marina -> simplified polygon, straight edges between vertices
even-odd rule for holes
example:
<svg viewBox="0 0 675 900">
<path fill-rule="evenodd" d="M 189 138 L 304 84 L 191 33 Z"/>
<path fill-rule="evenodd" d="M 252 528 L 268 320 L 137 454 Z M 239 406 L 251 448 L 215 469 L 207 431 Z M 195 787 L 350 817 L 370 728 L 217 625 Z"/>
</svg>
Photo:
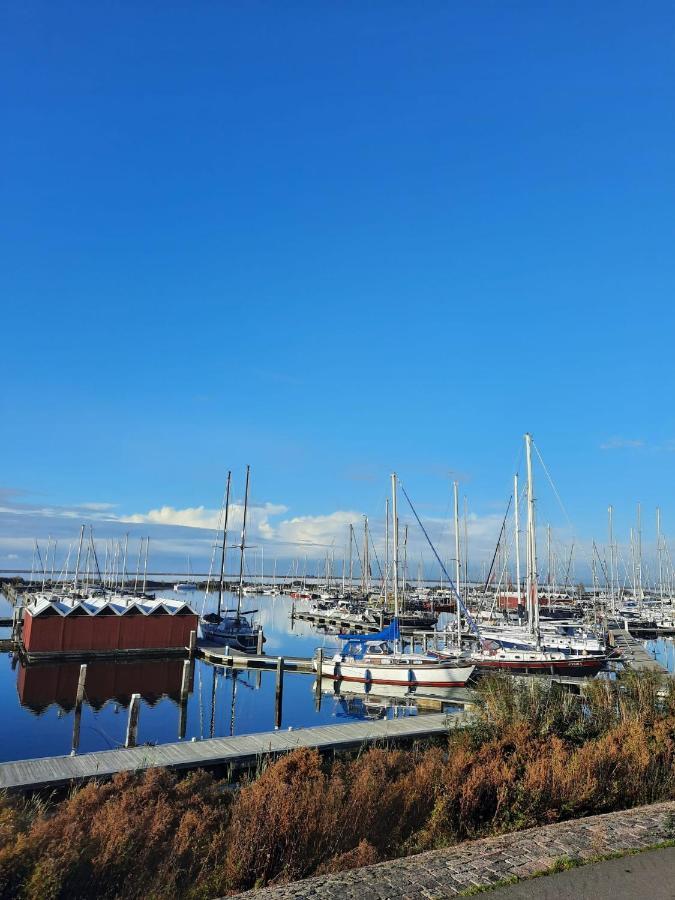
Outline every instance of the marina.
<svg viewBox="0 0 675 900">
<path fill-rule="evenodd" d="M 476 683 L 491 673 L 543 678 L 579 693 L 589 678 L 614 678 L 623 670 L 663 674 L 672 669 L 672 655 L 662 653 L 665 663 L 656 660 L 673 620 L 666 567 L 660 566 L 658 582 L 649 588 L 642 579 L 642 544 L 633 540 L 636 565 L 631 595 L 618 585 L 610 508 L 609 560 L 602 592 L 596 573 L 590 590 L 571 591 L 556 584 L 550 528 L 545 529 L 548 563 L 545 579 L 538 572 L 532 437 L 525 434 L 526 483 L 522 488 L 516 475 L 492 562 L 483 584 L 468 581 L 466 535 L 462 538 L 458 484 L 452 484 L 453 560 L 446 565 L 396 474 L 392 474 L 384 511 L 384 544 L 378 556 L 372 523 L 365 519 L 360 552 L 350 524 L 340 576 L 328 553 L 322 567 L 282 589 L 274 571 L 271 584 L 265 577 L 263 550 L 250 571 L 247 536 L 250 470 L 247 466 L 239 538 L 232 544 L 230 471 L 215 529 L 205 590 L 198 590 L 188 562 L 188 577 L 148 586 L 149 539 L 140 538 L 134 577 L 130 572 L 129 538 L 106 545 L 102 565 L 92 529 L 82 525 L 58 578 L 47 569 L 51 542 L 43 555 L 36 540 L 31 581 L 5 581 L 4 653 L 9 665 L 0 686 L 8 720 L 16 721 L 16 750 L 10 739 L 0 762 L 31 756 L 31 739 L 43 749 L 46 723 L 53 737 L 48 748 L 57 758 L 68 750 L 74 755 L 169 745 L 177 738 L 187 744 L 275 731 L 425 718 L 436 713 L 456 718 L 472 706 Z M 436 584 L 413 583 L 407 571 L 408 524 L 401 539 L 399 507 L 403 498 L 440 571 Z M 228 575 L 228 555 L 236 550 L 236 570 Z M 648 650 L 641 639 L 647 632 L 657 643 Z M 378 563 L 379 579 L 372 572 L 370 557 Z M 12 680 L 18 705 L 10 699 Z"/>
</svg>

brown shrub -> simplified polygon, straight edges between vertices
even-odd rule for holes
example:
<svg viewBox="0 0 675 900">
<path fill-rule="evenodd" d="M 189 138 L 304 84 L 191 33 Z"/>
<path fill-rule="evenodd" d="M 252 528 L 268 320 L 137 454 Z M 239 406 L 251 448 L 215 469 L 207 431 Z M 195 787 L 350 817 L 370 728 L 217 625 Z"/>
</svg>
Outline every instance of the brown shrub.
<svg viewBox="0 0 675 900">
<path fill-rule="evenodd" d="M 376 849 L 363 838 L 354 849 L 332 857 L 329 861 L 320 865 L 316 871 L 316 875 L 333 874 L 352 869 L 374 864 L 379 861 L 379 856 Z"/>
</svg>

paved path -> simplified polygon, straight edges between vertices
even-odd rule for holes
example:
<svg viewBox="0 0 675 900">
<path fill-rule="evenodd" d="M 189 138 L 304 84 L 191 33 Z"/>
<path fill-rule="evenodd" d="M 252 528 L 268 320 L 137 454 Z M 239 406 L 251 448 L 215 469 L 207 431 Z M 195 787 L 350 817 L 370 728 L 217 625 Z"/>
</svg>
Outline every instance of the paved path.
<svg viewBox="0 0 675 900">
<path fill-rule="evenodd" d="M 586 897 L 595 900 L 636 900 L 643 897 L 652 900 L 672 900 L 675 896 L 675 848 L 670 847 L 597 863 L 498 889 L 488 895 L 499 900 L 579 900 Z"/>
<path fill-rule="evenodd" d="M 626 811 L 607 814 L 465 843 L 449 848 L 353 870 L 337 875 L 311 878 L 276 888 L 268 888 L 238 896 L 251 900 L 405 900 L 442 900 L 479 886 L 494 884 L 511 877 L 525 878 L 550 867 L 563 858 L 589 859 L 614 852 L 642 849 L 672 838 L 675 800 Z M 675 897 L 675 879 L 670 879 L 671 894 L 659 895 L 651 890 L 645 895 L 655 899 L 660 896 Z M 521 896 L 540 897 L 545 880 L 538 880 L 533 893 Z M 592 894 L 568 894 L 577 897 L 591 896 L 596 900 L 600 897 L 593 888 Z M 661 866 L 671 862 L 673 856 L 667 855 L 662 858 Z M 623 895 L 612 889 L 611 897 L 616 900 Z M 613 876 L 620 881 L 621 869 L 616 869 Z M 637 864 L 631 856 L 626 868 Z M 633 893 L 631 897 L 643 896 Z"/>
</svg>

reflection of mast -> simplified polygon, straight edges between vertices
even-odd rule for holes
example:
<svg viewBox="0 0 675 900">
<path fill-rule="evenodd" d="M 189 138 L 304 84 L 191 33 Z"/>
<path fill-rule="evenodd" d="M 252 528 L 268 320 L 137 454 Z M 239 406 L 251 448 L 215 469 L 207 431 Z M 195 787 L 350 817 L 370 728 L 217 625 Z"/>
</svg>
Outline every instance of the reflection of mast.
<svg viewBox="0 0 675 900">
<path fill-rule="evenodd" d="M 213 675 L 212 680 L 211 707 L 211 713 L 209 735 L 212 739 L 214 737 L 215 729 L 216 699 L 217 673 L 217 667 L 213 665 L 212 670 Z"/>
<path fill-rule="evenodd" d="M 225 510 L 224 515 L 223 538 L 221 557 L 219 589 L 218 606 L 218 615 L 220 619 L 221 613 L 224 589 L 224 581 L 227 546 L 227 536 L 231 475 L 231 471 L 228 471 L 226 489 Z"/>
<path fill-rule="evenodd" d="M 232 693 L 231 702 L 230 725 L 230 736 L 234 736 L 236 704 L 236 700 L 238 671 L 232 668 Z"/>
<path fill-rule="evenodd" d="M 240 548 L 240 562 L 239 581 L 237 607 L 237 623 L 240 618 L 243 593 L 244 563 L 244 557 L 246 530 L 246 526 L 248 499 L 250 467 L 251 466 L 247 465 L 246 473 L 245 494 L 243 517 Z"/>
</svg>

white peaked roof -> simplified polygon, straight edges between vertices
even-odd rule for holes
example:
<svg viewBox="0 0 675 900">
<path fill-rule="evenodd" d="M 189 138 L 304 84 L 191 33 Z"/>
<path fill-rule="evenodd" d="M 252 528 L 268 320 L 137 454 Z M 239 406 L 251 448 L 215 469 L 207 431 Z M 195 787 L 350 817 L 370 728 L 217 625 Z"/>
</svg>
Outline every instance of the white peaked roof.
<svg viewBox="0 0 675 900">
<path fill-rule="evenodd" d="M 61 617 L 66 617 L 76 612 L 81 615 L 83 612 L 91 616 L 97 616 L 103 611 L 120 616 L 127 615 L 134 610 L 146 616 L 159 613 L 174 615 L 184 612 L 197 615 L 185 601 L 169 598 L 148 599 L 133 596 L 93 597 L 76 600 L 54 594 L 36 594 L 33 599 L 24 609 L 34 618 L 49 611 L 58 613 Z"/>
</svg>

